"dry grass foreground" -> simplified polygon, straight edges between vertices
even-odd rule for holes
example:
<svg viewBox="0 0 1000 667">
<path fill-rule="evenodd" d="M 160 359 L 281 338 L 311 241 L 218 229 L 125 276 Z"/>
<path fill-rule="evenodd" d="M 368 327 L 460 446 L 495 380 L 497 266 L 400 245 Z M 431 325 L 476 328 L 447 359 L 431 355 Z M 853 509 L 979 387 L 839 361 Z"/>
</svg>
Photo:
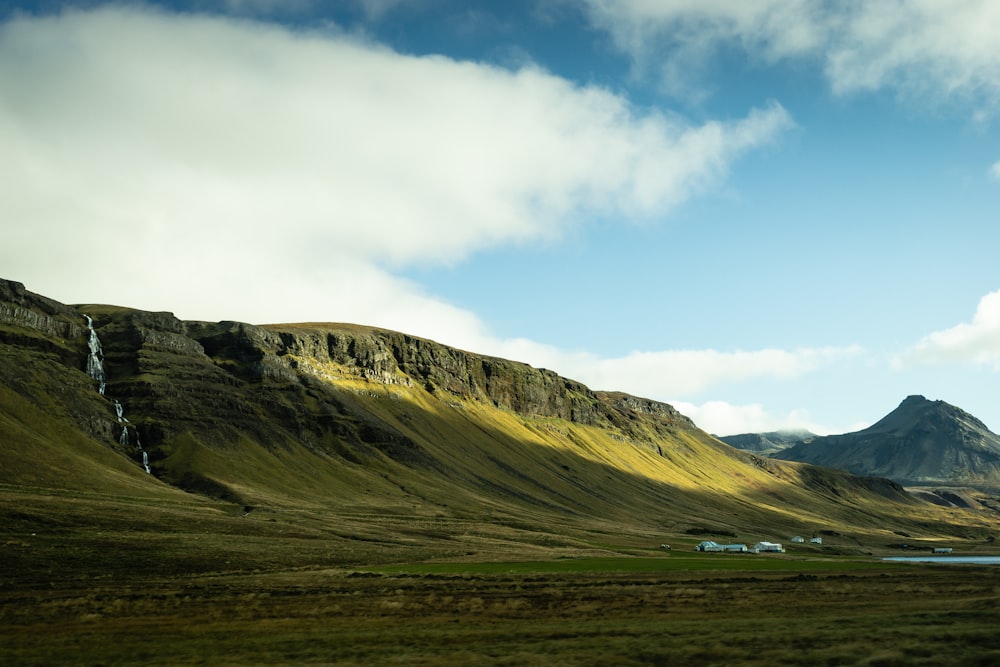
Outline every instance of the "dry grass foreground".
<svg viewBox="0 0 1000 667">
<path fill-rule="evenodd" d="M 623 570 L 621 560 L 593 565 L 611 569 L 589 571 L 572 562 L 563 573 L 554 566 L 503 571 L 495 566 L 451 575 L 422 571 L 315 570 L 160 578 L 124 577 L 117 581 L 69 581 L 0 590 L 0 665 L 184 665 L 326 664 L 347 665 L 661 665 L 686 664 L 885 665 L 1000 665 L 1000 569 L 985 567 L 892 565 L 878 563 L 789 561 L 784 571 L 729 570 L 724 564 L 740 561 L 715 556 L 716 569 Z"/>
</svg>

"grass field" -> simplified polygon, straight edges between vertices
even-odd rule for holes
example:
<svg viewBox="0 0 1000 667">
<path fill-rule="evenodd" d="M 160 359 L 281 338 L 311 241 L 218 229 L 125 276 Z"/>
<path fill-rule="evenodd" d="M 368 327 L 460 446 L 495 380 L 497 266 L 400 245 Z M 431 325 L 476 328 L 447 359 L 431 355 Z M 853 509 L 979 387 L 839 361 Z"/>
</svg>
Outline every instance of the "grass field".
<svg viewBox="0 0 1000 667">
<path fill-rule="evenodd" d="M 885 564 L 878 556 L 949 545 L 966 554 L 994 553 L 1000 520 L 992 510 L 968 510 L 919 502 L 891 483 L 734 452 L 663 407 L 634 410 L 620 395 L 599 395 L 545 371 L 456 351 L 389 332 L 325 326 L 264 329 L 237 325 L 176 322 L 168 315 L 88 305 L 100 328 L 109 372 L 107 397 L 81 369 L 88 349 L 82 336 L 72 344 L 31 326 L 0 328 L 0 399 L 0 665 L 742 665 L 1000 665 L 1000 567 Z M 696 554 L 692 547 L 704 538 L 744 542 L 822 533 L 824 546 L 797 545 L 786 555 Z M 140 468 L 135 447 L 122 445 L 113 400 L 121 399 L 150 456 L 152 475 Z M 408 377 L 391 359 L 407 359 Z"/>
<path fill-rule="evenodd" d="M 169 577 L 119 576 L 115 581 L 75 579 L 23 587 L 9 585 L 0 594 L 0 665 L 214 664 L 599 665 L 713 664 L 868 665 L 1000 665 L 1000 570 L 981 567 L 891 565 L 873 561 L 686 557 L 620 558 L 521 563 L 410 564 L 372 569 L 318 569 Z"/>
<path fill-rule="evenodd" d="M 536 532 L 492 524 L 436 522 L 432 533 L 415 517 L 275 511 L 244 515 L 227 505 L 173 492 L 154 498 L 94 496 L 0 488 L 0 665 L 238 665 L 291 664 L 342 665 L 652 665 L 691 664 L 876 665 L 1000 665 L 1000 567 L 886 563 L 865 553 L 827 556 L 815 551 L 780 555 L 698 554 L 678 535 L 672 552 L 637 539 L 615 546 L 605 534 L 547 534 L 552 546 L 539 546 Z"/>
</svg>

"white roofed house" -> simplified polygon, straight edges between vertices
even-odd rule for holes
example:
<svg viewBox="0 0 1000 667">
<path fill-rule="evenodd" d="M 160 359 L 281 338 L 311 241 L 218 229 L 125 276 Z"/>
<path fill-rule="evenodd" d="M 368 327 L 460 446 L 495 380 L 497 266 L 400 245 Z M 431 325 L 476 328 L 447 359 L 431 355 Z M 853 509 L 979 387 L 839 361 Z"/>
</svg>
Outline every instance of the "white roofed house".
<svg viewBox="0 0 1000 667">
<path fill-rule="evenodd" d="M 815 544 L 820 544 L 820 546 L 823 542 L 822 537 L 814 537 L 809 540 L 810 543 Z"/>
<path fill-rule="evenodd" d="M 707 552 L 730 552 L 745 553 L 749 551 L 748 547 L 744 544 L 719 544 L 713 541 L 703 541 L 695 547 L 696 551 Z"/>
<path fill-rule="evenodd" d="M 773 543 L 771 542 L 763 541 L 758 543 L 754 546 L 753 553 L 783 553 L 784 551 L 783 546 L 779 543 Z"/>
<path fill-rule="evenodd" d="M 795 536 L 790 539 L 794 543 L 804 543 L 805 539 L 801 536 Z"/>
</svg>

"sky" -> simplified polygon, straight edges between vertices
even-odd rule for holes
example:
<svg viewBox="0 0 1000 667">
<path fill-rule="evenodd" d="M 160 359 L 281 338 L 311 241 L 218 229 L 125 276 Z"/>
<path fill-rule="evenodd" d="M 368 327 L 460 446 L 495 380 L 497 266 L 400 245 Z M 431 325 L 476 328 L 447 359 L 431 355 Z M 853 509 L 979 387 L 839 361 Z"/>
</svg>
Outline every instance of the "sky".
<svg viewBox="0 0 1000 667">
<path fill-rule="evenodd" d="M 824 435 L 870 426 L 913 393 L 955 404 L 1000 432 L 1000 6 L 992 0 L 756 0 L 480 0 L 206 0 L 131 2 L 12 0 L 0 12 L 0 276 L 67 304 L 106 303 L 173 313 L 182 319 L 257 323 L 350 322 L 387 328 L 556 371 L 596 389 L 622 391 L 672 404 L 715 435 L 804 428 Z"/>
</svg>

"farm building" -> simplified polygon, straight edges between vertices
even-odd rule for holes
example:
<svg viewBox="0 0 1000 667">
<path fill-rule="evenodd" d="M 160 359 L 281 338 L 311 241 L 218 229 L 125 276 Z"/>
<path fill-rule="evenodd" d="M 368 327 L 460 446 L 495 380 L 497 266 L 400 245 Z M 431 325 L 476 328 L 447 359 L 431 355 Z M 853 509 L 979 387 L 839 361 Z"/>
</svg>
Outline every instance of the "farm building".
<svg viewBox="0 0 1000 667">
<path fill-rule="evenodd" d="M 791 538 L 791 542 L 796 543 L 804 543 L 805 541 L 804 537 L 799 536 L 795 536 Z"/>
<path fill-rule="evenodd" d="M 822 544 L 822 537 L 814 537 L 809 540 L 810 543 L 815 544 Z"/>
<path fill-rule="evenodd" d="M 756 544 L 753 550 L 756 553 L 783 553 L 784 551 L 782 544 L 763 541 Z"/>
<path fill-rule="evenodd" d="M 938 554 L 951 554 L 953 551 L 953 549 L 949 547 L 937 547 L 933 549 L 933 553 Z"/>
<path fill-rule="evenodd" d="M 703 541 L 695 547 L 696 551 L 707 552 L 734 552 L 745 553 L 749 551 L 748 547 L 744 544 L 719 544 L 713 541 Z"/>
</svg>

